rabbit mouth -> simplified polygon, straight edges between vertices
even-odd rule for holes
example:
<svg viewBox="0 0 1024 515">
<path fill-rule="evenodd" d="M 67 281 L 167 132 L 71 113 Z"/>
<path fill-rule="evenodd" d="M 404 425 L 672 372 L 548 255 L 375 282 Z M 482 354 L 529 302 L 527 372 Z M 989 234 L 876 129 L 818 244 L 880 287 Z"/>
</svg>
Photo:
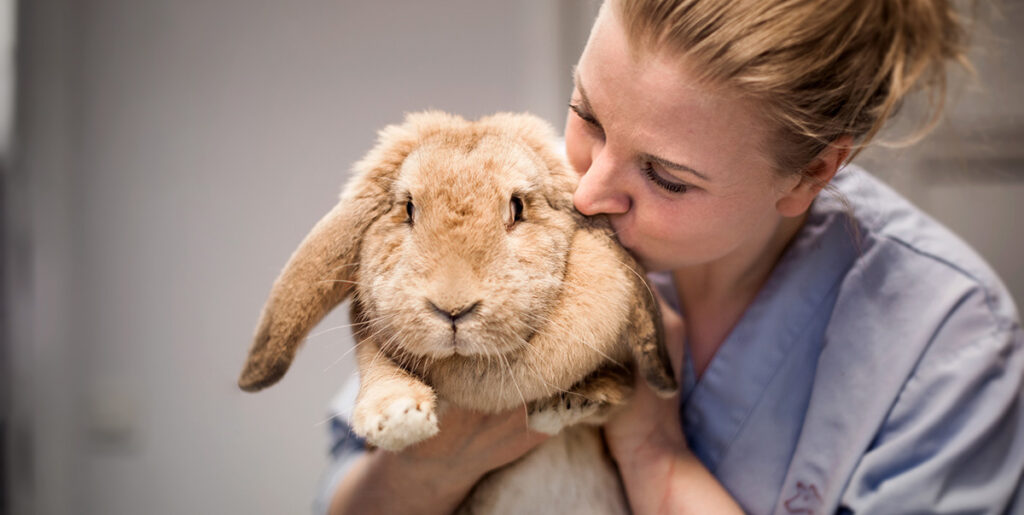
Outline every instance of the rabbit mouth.
<svg viewBox="0 0 1024 515">
<path fill-rule="evenodd" d="M 433 336 L 421 340 L 425 346 L 420 354 L 429 355 L 434 358 L 446 358 L 454 356 L 485 359 L 509 354 L 522 348 L 532 338 L 532 334 L 523 335 L 516 333 L 513 328 L 506 327 L 498 328 L 476 321 L 468 321 L 455 324 L 451 323 L 443 325 L 437 323 L 431 332 Z M 414 349 L 406 349 L 415 353 Z"/>
<path fill-rule="evenodd" d="M 385 354 L 394 356 L 403 355 L 411 359 L 441 360 L 453 357 L 486 360 L 520 351 L 530 345 L 536 329 L 518 318 L 504 316 L 503 312 L 494 313 L 483 301 L 473 310 L 467 309 L 472 303 L 452 314 L 451 310 L 436 308 L 434 304 L 422 301 L 413 303 L 392 302 L 378 303 L 373 301 L 358 304 L 359 319 L 364 321 L 360 328 L 360 333 L 377 342 Z"/>
<path fill-rule="evenodd" d="M 503 342 L 494 342 L 482 337 L 479 333 L 468 328 L 461 328 L 455 324 L 448 328 L 448 334 L 442 346 L 451 354 L 466 357 L 484 357 L 495 356 L 508 353 L 514 347 Z"/>
<path fill-rule="evenodd" d="M 456 326 L 453 326 L 449 345 L 454 355 L 469 357 L 476 356 L 480 354 L 479 350 L 474 348 L 472 344 L 472 339 L 459 336 Z"/>
</svg>

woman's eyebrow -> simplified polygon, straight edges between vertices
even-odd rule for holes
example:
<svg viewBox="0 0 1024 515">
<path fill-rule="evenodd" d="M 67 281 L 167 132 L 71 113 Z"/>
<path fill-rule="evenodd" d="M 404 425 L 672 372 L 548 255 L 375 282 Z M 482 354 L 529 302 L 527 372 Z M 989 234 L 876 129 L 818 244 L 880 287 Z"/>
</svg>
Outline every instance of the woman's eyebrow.
<svg viewBox="0 0 1024 515">
<path fill-rule="evenodd" d="M 673 170 L 691 174 L 707 182 L 714 182 L 705 175 L 688 166 L 681 164 L 647 153 L 641 153 L 638 157 L 644 160 L 656 163 L 666 168 Z M 580 79 L 578 67 L 573 69 L 573 78 L 574 84 L 580 95 L 582 107 L 588 113 L 596 118 L 593 110 Z"/>
</svg>

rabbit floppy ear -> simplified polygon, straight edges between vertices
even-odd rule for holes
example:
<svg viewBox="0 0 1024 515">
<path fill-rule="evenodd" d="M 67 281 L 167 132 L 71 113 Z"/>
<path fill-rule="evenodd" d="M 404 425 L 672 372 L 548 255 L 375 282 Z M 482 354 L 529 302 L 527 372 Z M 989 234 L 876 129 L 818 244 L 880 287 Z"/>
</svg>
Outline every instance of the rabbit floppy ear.
<svg viewBox="0 0 1024 515">
<path fill-rule="evenodd" d="M 347 186 L 338 204 L 318 222 L 296 250 L 275 282 L 261 316 L 250 352 L 238 382 L 240 388 L 247 391 L 258 391 L 277 382 L 287 371 L 299 346 L 310 329 L 350 293 L 358 277 L 358 257 L 362 236 L 369 226 L 392 207 L 391 188 L 404 160 L 419 144 L 423 137 L 452 117 L 439 113 L 423 113 L 409 116 L 404 124 L 385 128 L 379 134 L 378 143 L 354 168 L 355 174 Z"/>
<path fill-rule="evenodd" d="M 640 274 L 634 271 L 641 269 L 634 260 L 623 251 L 628 257 L 623 259 L 624 265 L 633 269 L 636 302 L 633 306 L 633 312 L 631 318 L 631 349 L 640 374 L 659 397 L 668 398 L 676 393 L 678 385 L 674 375 L 672 363 L 666 346 L 659 305 L 648 281 Z"/>
<path fill-rule="evenodd" d="M 263 310 L 249 355 L 238 383 L 240 388 L 247 391 L 257 391 L 277 382 L 287 371 L 298 347 L 310 329 L 347 296 L 351 289 L 360 237 L 365 228 L 388 206 L 367 196 L 354 203 L 340 203 L 320 220 L 294 253 L 275 282 Z"/>
</svg>

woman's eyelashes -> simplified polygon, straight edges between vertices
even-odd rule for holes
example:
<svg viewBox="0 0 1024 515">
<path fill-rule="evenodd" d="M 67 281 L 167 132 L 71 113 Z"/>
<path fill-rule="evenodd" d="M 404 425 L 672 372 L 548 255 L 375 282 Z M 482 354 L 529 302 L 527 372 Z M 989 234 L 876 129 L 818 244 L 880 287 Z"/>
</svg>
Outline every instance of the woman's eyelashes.
<svg viewBox="0 0 1024 515">
<path fill-rule="evenodd" d="M 578 104 L 570 103 L 569 107 L 579 118 L 592 127 L 600 131 L 603 130 L 600 124 L 595 117 L 585 110 Z"/>
<path fill-rule="evenodd" d="M 684 193 L 689 189 L 688 185 L 664 179 L 653 167 L 652 163 L 647 162 L 643 164 L 642 170 L 649 180 L 659 187 L 673 193 Z"/>
</svg>

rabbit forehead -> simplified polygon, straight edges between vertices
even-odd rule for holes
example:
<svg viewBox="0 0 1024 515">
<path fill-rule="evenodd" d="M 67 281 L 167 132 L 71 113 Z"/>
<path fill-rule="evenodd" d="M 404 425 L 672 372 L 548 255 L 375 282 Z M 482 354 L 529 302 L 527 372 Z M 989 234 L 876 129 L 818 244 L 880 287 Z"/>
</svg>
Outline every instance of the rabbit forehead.
<svg viewBox="0 0 1024 515">
<path fill-rule="evenodd" d="M 510 136 L 495 134 L 476 135 L 472 138 L 457 138 L 449 134 L 444 137 L 433 138 L 422 142 L 403 162 L 398 177 L 398 187 L 414 195 L 427 193 L 440 189 L 455 193 L 477 196 L 488 193 L 503 195 L 513 192 L 527 192 L 541 187 L 548 173 L 542 161 L 522 142 Z"/>
</svg>

